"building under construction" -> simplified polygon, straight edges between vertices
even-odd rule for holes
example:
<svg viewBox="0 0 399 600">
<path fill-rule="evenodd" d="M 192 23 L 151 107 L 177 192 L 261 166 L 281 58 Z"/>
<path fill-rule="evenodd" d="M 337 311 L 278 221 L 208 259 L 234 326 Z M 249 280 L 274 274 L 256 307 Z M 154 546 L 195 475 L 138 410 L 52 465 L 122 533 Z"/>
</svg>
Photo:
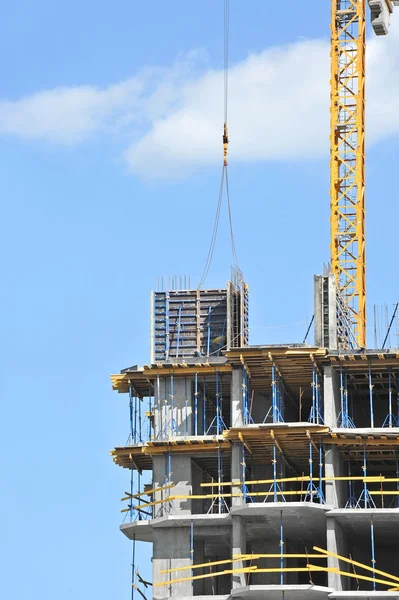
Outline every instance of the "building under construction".
<svg viewBox="0 0 399 600">
<path fill-rule="evenodd" d="M 124 495 L 122 532 L 134 545 L 132 593 L 157 599 L 203 597 L 285 600 L 335 598 L 399 598 L 399 564 L 397 558 L 399 531 L 399 349 L 387 349 L 387 337 L 379 350 L 366 348 L 364 197 L 364 69 L 366 2 L 361 0 L 332 0 L 331 213 L 331 271 L 314 278 L 314 342 L 252 346 L 248 337 L 248 286 L 238 270 L 223 289 L 168 289 L 151 293 L 151 359 L 145 366 L 132 366 L 111 377 L 114 389 L 127 396 L 130 410 L 130 431 L 127 443 L 112 450 L 113 462 L 130 472 L 130 490 Z M 399 3 L 389 0 L 369 0 L 372 26 L 378 35 L 388 33 L 390 15 Z M 142 542 L 153 545 L 153 580 L 144 580 L 136 545 Z"/>
</svg>

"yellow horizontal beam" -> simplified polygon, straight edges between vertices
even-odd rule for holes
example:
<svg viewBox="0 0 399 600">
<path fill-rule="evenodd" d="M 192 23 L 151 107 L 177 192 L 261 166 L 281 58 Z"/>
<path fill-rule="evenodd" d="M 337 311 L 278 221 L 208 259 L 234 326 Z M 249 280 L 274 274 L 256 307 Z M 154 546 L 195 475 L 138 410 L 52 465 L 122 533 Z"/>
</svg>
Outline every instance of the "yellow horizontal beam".
<svg viewBox="0 0 399 600">
<path fill-rule="evenodd" d="M 224 450 L 230 450 L 231 446 L 230 443 L 222 440 L 215 440 L 211 442 L 190 444 L 188 439 L 184 445 L 178 445 L 170 442 L 160 446 L 155 446 L 150 442 L 142 448 L 142 453 L 149 456 L 163 454 L 169 452 L 174 453 L 191 454 L 198 453 L 215 452 L 219 449 Z"/>
<path fill-rule="evenodd" d="M 369 476 L 365 477 L 361 476 L 343 476 L 341 477 L 322 477 L 322 481 L 351 481 L 374 482 L 388 482 L 399 481 L 399 479 L 387 479 L 383 476 Z M 298 477 L 281 478 L 274 480 L 275 479 L 255 480 L 245 480 L 245 485 L 273 484 L 274 482 L 279 483 L 306 482 L 310 481 L 310 476 L 300 476 Z M 208 487 L 235 486 L 241 486 L 242 482 L 237 480 L 233 482 L 224 482 L 218 483 L 213 482 L 201 483 L 199 487 Z M 312 481 L 319 481 L 319 477 L 312 477 Z"/>
<path fill-rule="evenodd" d="M 281 557 L 289 559 L 293 558 L 298 559 L 322 559 L 326 560 L 327 558 L 326 556 L 319 554 L 282 554 L 277 553 L 273 554 L 264 554 L 244 555 L 239 558 L 239 560 L 248 560 L 252 558 L 256 560 L 263 558 L 281 558 Z"/>
<path fill-rule="evenodd" d="M 378 491 L 374 490 L 368 490 L 370 495 L 399 495 L 399 491 L 398 490 L 394 491 L 386 491 L 382 490 Z"/>
<path fill-rule="evenodd" d="M 179 495 L 173 496 L 173 499 L 187 500 L 192 499 L 202 499 L 227 498 L 240 498 L 244 496 L 242 492 L 235 494 L 228 493 L 224 493 L 216 494 L 218 493 L 199 495 Z M 316 494 L 316 491 L 309 492 L 306 490 L 297 490 L 293 491 L 291 490 L 289 491 L 277 491 L 275 495 L 305 495 L 308 493 Z M 274 490 L 269 490 L 271 491 L 266 491 L 250 493 L 249 492 L 245 495 L 250 496 L 267 496 L 274 495 Z"/>
<path fill-rule="evenodd" d="M 317 552 L 336 558 L 353 566 L 356 566 L 370 572 L 387 577 L 395 581 L 399 582 L 399 578 L 391 575 L 387 572 L 376 569 L 364 564 L 331 552 L 325 550 L 314 545 L 313 549 Z"/>
<path fill-rule="evenodd" d="M 157 583 L 154 584 L 154 587 L 162 587 L 168 585 L 170 585 L 187 581 L 199 580 L 201 579 L 220 576 L 237 573 L 251 573 L 257 570 L 256 565 L 251 567 L 247 567 L 240 569 L 226 570 L 213 573 L 209 573 L 201 575 L 183 578 Z"/>
<path fill-rule="evenodd" d="M 138 498 L 144 495 L 148 495 L 175 487 L 175 483 L 174 485 L 173 483 L 166 486 L 155 488 L 132 495 L 125 491 L 126 497 L 121 498 L 121 501 L 124 501 L 130 499 Z"/>
<path fill-rule="evenodd" d="M 360 436 L 356 438 L 332 438 L 326 437 L 323 441 L 324 444 L 332 444 L 340 446 L 343 445 L 359 445 L 368 447 L 369 446 L 394 446 L 399 445 L 399 437 L 395 438 L 387 438 L 383 439 L 375 438 L 371 439 L 365 438 L 361 438 Z"/>
<path fill-rule="evenodd" d="M 273 554 L 256 554 L 234 555 L 232 559 L 228 559 L 219 561 L 209 562 L 191 565 L 170 569 L 160 571 L 161 575 L 178 571 L 192 570 L 202 568 L 210 567 L 242 561 L 258 560 L 262 558 L 269 558 L 273 559 L 275 558 L 296 559 L 300 558 L 305 559 L 322 559 L 327 560 L 326 556 L 318 554 L 284 554 L 277 553 Z"/>
<path fill-rule="evenodd" d="M 378 583 L 389 586 L 394 583 L 388 581 L 370 577 L 365 576 L 353 573 L 342 571 L 336 568 L 328 567 L 321 567 L 309 564 L 309 571 L 326 572 L 335 573 L 346 577 L 353 578 L 359 580 L 370 581 L 374 583 Z"/>
<path fill-rule="evenodd" d="M 173 496 L 172 496 L 167 497 L 167 498 L 144 504 L 133 506 L 133 509 L 136 510 L 153 506 L 171 501 L 172 501 L 177 497 Z M 126 512 L 131 509 L 124 509 L 120 511 L 122 512 Z"/>
<path fill-rule="evenodd" d="M 165 377 L 169 375 L 186 377 L 190 375 L 201 374 L 201 376 L 208 375 L 212 375 L 218 373 L 231 373 L 232 369 L 231 365 L 226 364 L 217 366 L 213 366 L 209 364 L 203 364 L 199 363 L 193 366 L 189 366 L 184 364 L 180 365 L 177 364 L 172 367 L 165 367 L 159 366 L 151 368 L 145 365 L 142 372 L 144 377 L 150 379 L 158 375 Z M 134 381 L 134 374 L 126 373 L 127 376 Z"/>
<path fill-rule="evenodd" d="M 238 562 L 242 558 L 236 558 L 234 559 L 229 559 L 217 561 L 202 563 L 193 565 L 189 565 L 177 568 L 164 570 L 160 571 L 160 574 L 167 574 L 169 573 L 196 569 L 216 566 L 224 564 L 229 564 L 234 562 Z"/>
</svg>

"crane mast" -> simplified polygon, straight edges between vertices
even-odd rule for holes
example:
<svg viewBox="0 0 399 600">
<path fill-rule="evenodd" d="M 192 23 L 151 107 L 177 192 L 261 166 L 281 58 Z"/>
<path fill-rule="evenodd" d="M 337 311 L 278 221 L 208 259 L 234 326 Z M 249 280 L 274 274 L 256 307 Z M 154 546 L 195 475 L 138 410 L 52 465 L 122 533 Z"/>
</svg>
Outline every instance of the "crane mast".
<svg viewBox="0 0 399 600">
<path fill-rule="evenodd" d="M 365 63 L 366 33 L 366 0 L 332 0 L 331 99 L 331 174 L 330 190 L 331 252 L 331 268 L 335 276 L 338 290 L 348 309 L 348 320 L 359 347 L 366 347 L 366 297 L 365 260 Z"/>
</svg>

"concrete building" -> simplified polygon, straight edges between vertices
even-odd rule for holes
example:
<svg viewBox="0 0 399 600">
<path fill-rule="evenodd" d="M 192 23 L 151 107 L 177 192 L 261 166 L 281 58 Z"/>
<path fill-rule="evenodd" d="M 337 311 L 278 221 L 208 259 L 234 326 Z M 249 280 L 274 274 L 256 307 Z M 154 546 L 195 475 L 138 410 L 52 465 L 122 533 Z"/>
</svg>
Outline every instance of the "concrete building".
<svg viewBox="0 0 399 600">
<path fill-rule="evenodd" d="M 154 357 L 159 339 L 157 361 L 145 366 L 129 368 L 112 377 L 114 389 L 130 396 L 131 434 L 127 444 L 111 451 L 116 464 L 133 472 L 152 472 L 151 484 L 134 490 L 126 498 L 128 520 L 120 528 L 129 540 L 153 544 L 153 598 L 272 599 L 399 598 L 399 591 L 390 591 L 399 585 L 399 353 L 395 350 L 353 350 L 343 332 L 342 315 L 330 314 L 336 305 L 331 300 L 335 293 L 331 278 L 315 278 L 315 337 L 319 344 L 266 345 L 254 346 L 247 345 L 247 291 L 243 282 L 229 284 L 225 290 L 203 292 L 197 303 L 191 291 L 167 293 L 152 302 L 152 353 Z M 135 586 L 146 594 L 136 577 Z"/>
</svg>

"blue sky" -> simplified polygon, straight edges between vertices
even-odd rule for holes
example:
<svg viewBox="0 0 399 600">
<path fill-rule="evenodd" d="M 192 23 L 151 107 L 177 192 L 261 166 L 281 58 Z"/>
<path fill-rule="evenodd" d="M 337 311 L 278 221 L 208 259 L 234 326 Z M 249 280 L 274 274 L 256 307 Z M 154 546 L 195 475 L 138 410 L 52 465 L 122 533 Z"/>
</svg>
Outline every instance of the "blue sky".
<svg viewBox="0 0 399 600">
<path fill-rule="evenodd" d="M 1 458 L 3 482 L 0 504 L 3 517 L 0 595 L 9 599 L 91 598 L 130 598 L 130 545 L 118 531 L 120 498 L 128 484 L 128 474 L 113 466 L 108 450 L 126 441 L 129 426 L 127 399 L 112 392 L 108 374 L 149 359 L 149 294 L 160 276 L 187 274 L 197 283 L 206 257 L 216 205 L 220 173 L 222 115 L 221 72 L 223 49 L 223 3 L 219 1 L 155 3 L 74 1 L 53 3 L 41 0 L 8 4 L 1 19 L 0 53 L 3 58 L 0 85 L 0 192 L 2 197 L 3 333 L 2 379 L 3 417 Z M 329 10 L 321 2 L 312 7 L 312 20 L 296 0 L 286 1 L 282 7 L 254 0 L 249 5 L 231 1 L 230 182 L 238 257 L 250 286 L 251 343 L 301 341 L 312 313 L 312 278 L 329 259 L 328 136 L 328 56 Z M 388 40 L 374 38 L 369 47 L 369 143 L 367 161 L 368 305 L 397 302 L 397 164 L 399 132 L 399 13 Z M 207 285 L 223 287 L 229 276 L 230 256 L 226 211 Z M 151 563 L 147 557 L 141 569 L 147 573 Z"/>
</svg>

